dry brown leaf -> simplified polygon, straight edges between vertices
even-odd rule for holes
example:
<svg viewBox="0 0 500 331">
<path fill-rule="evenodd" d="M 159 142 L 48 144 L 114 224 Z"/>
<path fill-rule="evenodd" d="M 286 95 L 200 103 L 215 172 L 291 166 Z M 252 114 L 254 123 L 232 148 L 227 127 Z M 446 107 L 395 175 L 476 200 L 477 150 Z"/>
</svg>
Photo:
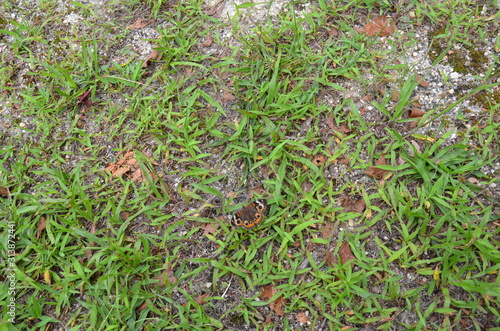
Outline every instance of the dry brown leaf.
<svg viewBox="0 0 500 331">
<path fill-rule="evenodd" d="M 352 130 L 345 126 L 346 125 L 341 125 L 341 126 L 335 129 L 334 130 L 344 134 L 347 134 L 351 132 Z"/>
<path fill-rule="evenodd" d="M 275 291 L 273 287 L 271 286 L 263 286 L 263 290 L 260 296 L 258 297 L 261 299 L 265 299 L 269 300 L 275 293 Z"/>
<path fill-rule="evenodd" d="M 396 102 L 398 101 L 400 97 L 400 93 L 398 92 L 393 92 L 393 93 L 391 97 L 391 101 Z"/>
<path fill-rule="evenodd" d="M 419 85 L 423 87 L 427 87 L 431 84 L 427 81 L 425 81 L 421 75 L 417 74 L 416 76 L 416 80 Z"/>
<path fill-rule="evenodd" d="M 325 256 L 325 261 L 328 266 L 333 267 L 338 264 L 337 258 L 336 258 L 332 252 L 328 251 L 326 251 Z"/>
<path fill-rule="evenodd" d="M 40 239 L 42 231 L 46 229 L 46 219 L 43 215 L 40 219 L 40 220 L 37 227 L 37 231 L 36 238 Z"/>
<path fill-rule="evenodd" d="M 361 31 L 362 32 L 369 36 L 387 36 L 391 34 L 395 31 L 395 24 L 394 20 L 390 17 L 386 16 L 378 16 L 368 23 L 365 26 Z"/>
<path fill-rule="evenodd" d="M 270 308 L 274 311 L 275 311 L 278 316 L 284 316 L 284 313 L 282 309 L 284 298 L 283 300 L 283 296 L 281 296 L 271 303 L 270 304 Z"/>
<path fill-rule="evenodd" d="M 201 295 L 194 299 L 195 302 L 201 305 L 201 304 L 205 304 L 206 303 L 205 299 L 211 296 L 210 295 L 209 293 L 204 293 L 206 294 Z"/>
<path fill-rule="evenodd" d="M 333 27 L 331 27 L 328 31 L 329 36 L 331 37 L 338 36 L 339 34 L 338 29 L 337 29 Z"/>
<path fill-rule="evenodd" d="M 319 230 L 323 239 L 327 239 L 333 236 L 335 229 L 335 225 L 332 223 L 331 222 L 327 222 L 320 227 Z"/>
<path fill-rule="evenodd" d="M 330 115 L 326 118 L 325 123 L 326 124 L 330 127 L 330 129 L 334 130 L 335 128 L 334 120 L 332 115 Z"/>
<path fill-rule="evenodd" d="M 411 118 L 421 118 L 424 114 L 425 116 L 425 112 L 420 109 L 416 108 L 413 108 L 408 111 L 408 117 Z"/>
<path fill-rule="evenodd" d="M 134 151 L 128 151 L 117 163 L 113 164 L 108 164 L 106 169 L 111 172 L 112 176 L 116 178 L 124 175 L 130 172 L 129 178 L 136 182 L 144 182 L 146 179 L 146 177 L 140 168 L 138 161 L 134 157 Z M 158 179 L 158 176 L 152 172 L 148 172 L 152 180 Z M 150 159 L 153 164 L 157 164 L 154 160 Z M 120 152 L 117 156 L 118 156 L 122 153 Z"/>
<path fill-rule="evenodd" d="M 301 183 L 301 189 L 302 191 L 308 193 L 306 192 L 310 192 L 313 187 L 313 184 L 309 181 L 307 180 Z"/>
<path fill-rule="evenodd" d="M 300 323 L 304 324 L 308 322 L 308 318 L 305 312 L 299 312 L 296 317 L 297 317 L 297 319 Z"/>
<path fill-rule="evenodd" d="M 324 164 L 325 164 L 326 160 L 326 157 L 322 156 L 323 155 L 319 155 L 317 156 L 312 160 L 313 164 L 314 164 L 319 167 Z"/>
<path fill-rule="evenodd" d="M 194 72 L 191 66 L 185 66 L 184 69 L 184 77 L 187 78 L 191 77 L 192 76 Z"/>
<path fill-rule="evenodd" d="M 154 22 L 154 20 L 152 19 L 148 20 L 138 19 L 131 25 L 127 26 L 128 29 L 134 30 L 143 28 L 150 24 Z"/>
<path fill-rule="evenodd" d="M 359 108 L 359 109 L 361 116 L 364 116 L 367 110 L 367 107 L 363 107 L 365 106 Z"/>
<path fill-rule="evenodd" d="M 383 323 L 391 321 L 393 321 L 398 315 L 396 312 L 392 317 L 388 318 L 383 318 L 378 321 L 379 323 Z"/>
<path fill-rule="evenodd" d="M 377 167 L 376 166 L 381 165 L 386 165 L 385 158 L 385 154 L 381 154 L 381 155 L 377 161 L 375 162 L 375 166 L 371 166 L 368 169 L 368 170 L 364 172 L 369 176 L 377 179 L 381 179 L 390 171 L 382 169 L 381 169 Z"/>
<path fill-rule="evenodd" d="M 418 126 L 419 121 L 410 121 L 409 124 L 410 128 L 414 128 Z"/>
<path fill-rule="evenodd" d="M 207 47 L 211 46 L 214 40 L 214 39 L 211 35 L 207 35 L 202 45 L 203 47 Z"/>
<path fill-rule="evenodd" d="M 371 165 L 365 173 L 369 176 L 378 179 L 382 179 L 384 176 L 386 174 L 390 171 L 382 169 L 381 169 Z"/>
<path fill-rule="evenodd" d="M 236 100 L 236 97 L 231 93 L 225 90 L 224 90 L 222 94 L 223 103 L 224 102 L 228 101 L 232 101 Z"/>
<path fill-rule="evenodd" d="M 129 171 L 130 171 L 130 167 L 127 166 L 123 167 L 118 167 L 118 166 L 114 164 L 111 164 L 107 166 L 107 169 L 112 173 L 113 177 L 117 178 L 122 176 Z"/>
<path fill-rule="evenodd" d="M 252 199 L 255 194 L 257 194 L 262 195 L 265 191 L 261 183 L 260 185 L 259 185 L 247 190 L 247 194 L 248 198 Z"/>
<path fill-rule="evenodd" d="M 157 279 L 160 281 L 157 285 L 157 286 L 162 285 L 166 286 L 170 286 L 176 282 L 177 282 L 178 278 L 174 276 L 174 272 L 171 268 L 171 264 L 169 264 L 165 270 L 160 274 L 153 279 Z"/>
<path fill-rule="evenodd" d="M 346 264 L 348 261 L 356 259 L 352 252 L 350 246 L 350 245 L 345 242 L 344 242 L 341 247 L 339 251 L 340 259 L 342 264 Z"/>
<path fill-rule="evenodd" d="M 147 301 L 144 301 L 141 305 L 136 308 L 136 311 L 139 312 L 147 308 Z"/>
<path fill-rule="evenodd" d="M 224 8 L 224 6 L 220 6 L 218 5 L 222 2 L 219 2 L 214 5 L 215 6 L 210 7 L 206 10 L 204 10 L 204 13 L 209 16 L 220 15 L 221 12 Z"/>
<path fill-rule="evenodd" d="M 366 95 L 362 97 L 361 100 L 364 101 L 368 102 L 373 100 L 374 98 L 374 96 L 372 95 Z"/>
<path fill-rule="evenodd" d="M 138 168 L 134 170 L 130 176 L 131 180 L 135 182 L 144 182 L 146 179 L 143 173 L 142 169 Z"/>
<path fill-rule="evenodd" d="M 205 223 L 201 225 L 201 229 L 203 229 L 204 230 L 203 235 L 212 234 L 214 234 L 216 232 L 216 228 L 211 224 L 209 223 Z"/>
<path fill-rule="evenodd" d="M 89 248 L 84 251 L 87 258 L 88 259 L 90 259 L 92 257 L 93 253 L 91 249 Z M 96 227 L 96 223 L 94 221 L 91 226 L 90 232 L 91 234 L 95 234 L 97 231 Z M 95 244 L 92 240 L 90 243 L 91 248 L 95 246 Z"/>
<path fill-rule="evenodd" d="M 344 211 L 347 212 L 354 212 L 362 214 L 366 207 L 366 205 L 363 199 L 361 198 L 357 198 L 346 196 L 345 197 L 343 202 L 343 206 L 345 207 Z"/>
<path fill-rule="evenodd" d="M 281 296 L 269 304 L 270 308 L 274 311 L 275 311 L 278 316 L 284 316 L 284 311 L 283 313 L 282 308 L 284 301 L 283 296 Z M 260 295 L 260 299 L 265 299 L 269 300 L 270 299 L 275 295 L 276 291 L 274 287 L 270 286 L 265 286 L 264 285 L 262 294 Z"/>
<path fill-rule="evenodd" d="M 91 95 L 91 91 L 88 91 L 84 92 L 78 97 L 77 104 L 78 105 L 85 109 L 89 108 L 91 107 L 93 103 L 90 97 Z"/>
<path fill-rule="evenodd" d="M 150 60 L 160 60 L 161 56 L 158 50 L 152 50 L 150 54 L 148 56 L 144 61 L 142 65 L 142 68 L 147 68 L 148 64 Z"/>
<path fill-rule="evenodd" d="M 0 196 L 4 197 L 8 197 L 9 195 L 9 190 L 7 188 L 1 187 L 0 188 Z"/>
<path fill-rule="evenodd" d="M 93 256 L 92 250 L 90 249 L 85 249 L 85 251 L 84 252 L 88 260 L 89 259 Z"/>
</svg>

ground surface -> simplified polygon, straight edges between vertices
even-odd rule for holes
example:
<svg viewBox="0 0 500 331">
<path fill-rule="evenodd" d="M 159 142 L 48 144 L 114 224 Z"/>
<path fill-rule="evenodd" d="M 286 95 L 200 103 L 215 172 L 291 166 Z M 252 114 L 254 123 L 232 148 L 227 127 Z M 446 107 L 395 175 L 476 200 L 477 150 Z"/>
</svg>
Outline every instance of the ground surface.
<svg viewBox="0 0 500 331">
<path fill-rule="evenodd" d="M 2 325 L 5 329 L 88 330 L 227 329 L 233 330 L 438 329 L 472 330 L 500 328 L 500 234 L 500 117 L 499 4 L 494 1 L 384 1 L 286 2 L 257 3 L 218 1 L 5 1 L 0 6 L 0 211 L 2 219 L 2 258 L 8 267 L 1 277 Z M 264 220 L 249 230 L 231 225 L 231 215 L 257 198 L 268 199 Z"/>
</svg>

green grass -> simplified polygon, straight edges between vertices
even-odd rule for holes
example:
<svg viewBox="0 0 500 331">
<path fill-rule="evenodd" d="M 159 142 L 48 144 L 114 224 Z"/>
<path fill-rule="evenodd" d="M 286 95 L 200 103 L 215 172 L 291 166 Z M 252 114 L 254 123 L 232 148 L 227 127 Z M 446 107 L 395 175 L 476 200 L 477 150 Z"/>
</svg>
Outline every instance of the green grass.
<svg viewBox="0 0 500 331">
<path fill-rule="evenodd" d="M 481 72 L 473 71 L 473 81 L 456 87 L 443 72 L 445 89 L 457 88 L 456 101 L 439 100 L 412 129 L 406 112 L 418 106 L 414 96 L 422 94 L 415 75 L 429 75 L 406 60 L 417 42 L 415 35 L 420 26 L 428 26 L 430 71 L 445 63 L 457 71 L 465 65 L 448 52 L 458 46 L 489 45 L 499 27 L 497 7 L 460 0 L 445 3 L 399 2 L 398 31 L 388 38 L 369 37 L 357 30 L 370 19 L 395 10 L 387 1 L 350 1 L 309 3 L 310 12 L 302 14 L 302 3 L 288 3 L 274 20 L 249 25 L 240 15 L 228 20 L 207 14 L 206 4 L 200 1 L 108 2 L 102 7 L 74 2 L 65 11 L 52 1 L 22 8 L 13 0 L 0 4 L 0 42 L 5 44 L 0 71 L 0 104 L 3 111 L 0 127 L 0 193 L 0 201 L 2 260 L 9 259 L 9 224 L 15 224 L 15 290 L 10 294 L 7 272 L 1 276 L 2 329 L 11 330 L 7 303 L 16 298 L 15 327 L 20 330 L 65 328 L 94 330 L 325 329 L 484 329 L 500 327 L 499 179 L 500 145 L 498 55 L 491 51 Z M 270 203 L 263 223 L 249 231 L 232 227 L 226 217 L 251 200 L 244 192 L 262 186 L 257 195 Z M 130 173 L 115 177 L 105 169 L 131 151 L 145 180 L 133 181 Z M 127 29 L 138 17 L 154 17 L 157 39 Z M 162 56 L 143 67 L 144 59 L 131 40 L 147 39 Z M 383 178 L 376 179 L 364 174 L 383 155 Z M 70 29 L 63 19 L 72 11 L 86 19 Z M 365 206 L 360 213 L 347 208 L 359 198 Z M 236 8 L 241 15 L 255 9 L 248 3 Z M 456 106 L 468 99 L 481 111 Z M 346 262 L 342 245 L 347 245 L 355 259 Z M 358 101 L 366 95 L 374 96 L 368 108 Z M 90 108 L 78 98 L 90 91 Z M 306 312 L 308 324 L 300 325 L 297 314 Z M 214 40 L 211 46 L 202 46 L 208 35 Z M 332 130 L 331 126 L 350 129 L 342 133 Z M 324 157 L 325 163 L 312 162 L 318 156 Z M 397 102 L 391 101 L 394 92 L 400 93 Z M 271 298 L 263 295 L 272 287 Z"/>
</svg>

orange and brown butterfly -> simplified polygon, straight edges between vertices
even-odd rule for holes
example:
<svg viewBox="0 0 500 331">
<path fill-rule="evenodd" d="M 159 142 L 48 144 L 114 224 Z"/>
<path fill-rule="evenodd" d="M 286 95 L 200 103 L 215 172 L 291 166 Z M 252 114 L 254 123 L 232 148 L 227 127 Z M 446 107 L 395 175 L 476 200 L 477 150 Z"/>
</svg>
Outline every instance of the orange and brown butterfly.
<svg viewBox="0 0 500 331">
<path fill-rule="evenodd" d="M 258 199 L 245 206 L 233 215 L 230 218 L 232 224 L 237 227 L 243 227 L 249 229 L 257 225 L 262 222 L 265 211 L 267 207 L 267 199 Z"/>
</svg>

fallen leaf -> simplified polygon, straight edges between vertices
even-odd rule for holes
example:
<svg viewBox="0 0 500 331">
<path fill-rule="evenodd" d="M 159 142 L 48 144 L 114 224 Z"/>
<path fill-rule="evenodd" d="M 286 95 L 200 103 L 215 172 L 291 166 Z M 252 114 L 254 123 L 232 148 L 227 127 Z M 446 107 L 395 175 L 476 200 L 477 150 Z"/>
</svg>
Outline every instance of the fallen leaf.
<svg viewBox="0 0 500 331">
<path fill-rule="evenodd" d="M 146 307 L 147 309 L 147 301 L 144 301 L 141 305 L 136 308 L 136 311 L 139 312 L 145 309 Z"/>
<path fill-rule="evenodd" d="M 122 176 L 128 173 L 130 179 L 136 182 L 143 182 L 147 179 L 139 165 L 138 161 L 134 157 L 134 151 L 128 151 L 117 163 L 113 164 L 109 164 L 106 166 L 106 170 L 110 171 L 113 177 L 117 178 Z M 149 171 L 149 174 L 152 180 L 157 180 L 158 176 L 154 173 Z M 153 164 L 157 163 L 150 158 L 150 160 Z M 117 156 L 118 156 L 123 152 L 119 152 Z M 145 156 L 149 158 L 146 154 Z"/>
<path fill-rule="evenodd" d="M 353 212 L 362 214 L 366 207 L 366 205 L 363 199 L 364 198 L 358 198 L 346 196 L 344 199 L 343 204 L 344 208 L 344 212 Z"/>
<path fill-rule="evenodd" d="M 284 301 L 283 296 L 281 296 L 272 301 L 269 305 L 272 310 L 275 311 L 278 316 L 284 316 L 284 311 L 283 313 L 282 308 Z M 275 295 L 276 291 L 274 287 L 270 286 L 265 286 L 264 285 L 262 294 L 260 295 L 260 299 L 265 299 L 269 300 L 270 299 Z"/>
<path fill-rule="evenodd" d="M 129 171 L 130 171 L 130 167 L 126 166 L 122 167 L 118 167 L 114 164 L 110 164 L 107 168 L 112 172 L 113 177 L 118 178 L 116 177 L 120 177 Z"/>
<path fill-rule="evenodd" d="M 43 215 L 40 219 L 40 220 L 37 227 L 37 231 L 36 238 L 40 239 L 42 231 L 46 229 L 46 219 Z"/>
<path fill-rule="evenodd" d="M 336 258 L 332 252 L 328 251 L 326 251 L 325 256 L 325 261 L 328 266 L 333 267 L 338 264 L 337 258 Z"/>
<path fill-rule="evenodd" d="M 413 108 L 408 111 L 408 117 L 411 118 L 421 118 L 424 114 L 425 116 L 425 112 L 420 109 L 416 108 Z"/>
<path fill-rule="evenodd" d="M 201 225 L 201 229 L 203 229 L 204 230 L 203 235 L 212 234 L 214 234 L 216 231 L 215 227 L 211 224 L 209 223 L 205 223 Z"/>
<path fill-rule="evenodd" d="M 127 30 L 128 29 L 134 30 L 143 28 L 150 24 L 154 22 L 154 20 L 152 19 L 148 20 L 138 19 L 131 25 L 127 26 Z"/>
<path fill-rule="evenodd" d="M 301 189 L 302 191 L 308 193 L 306 192 L 310 192 L 313 187 L 313 184 L 309 181 L 307 180 L 301 183 Z"/>
<path fill-rule="evenodd" d="M 146 179 L 141 169 L 139 168 L 137 168 L 131 173 L 130 178 L 132 181 L 137 182 L 144 182 Z"/>
<path fill-rule="evenodd" d="M 222 92 L 222 96 L 223 102 L 229 101 L 233 101 L 236 100 L 236 97 L 231 93 L 225 90 Z"/>
<path fill-rule="evenodd" d="M 201 295 L 194 299 L 195 302 L 201 305 L 201 304 L 205 304 L 206 303 L 205 299 L 211 296 L 210 295 L 209 293 L 204 293 L 206 294 Z"/>
<path fill-rule="evenodd" d="M 93 103 L 90 97 L 91 95 L 91 91 L 85 91 L 87 92 L 83 92 L 78 98 L 77 105 L 79 105 L 83 107 L 84 108 L 90 108 Z"/>
<path fill-rule="evenodd" d="M 392 321 L 399 315 L 397 314 L 393 314 L 393 316 L 389 318 L 390 317 L 386 318 L 383 318 L 378 321 L 379 323 L 383 323 L 387 322 Z"/>
<path fill-rule="evenodd" d="M 339 35 L 338 29 L 337 29 L 333 27 L 331 27 L 328 31 L 329 36 L 331 37 Z"/>
<path fill-rule="evenodd" d="M 89 248 L 88 248 L 84 251 L 87 258 L 88 259 L 90 259 L 91 258 L 93 254 L 91 249 Z M 93 221 L 90 231 L 91 234 L 95 234 L 97 230 L 96 229 L 96 223 L 94 222 Z M 92 240 L 90 243 L 91 248 L 95 246 L 95 244 Z"/>
<path fill-rule="evenodd" d="M 346 264 L 348 261 L 356 259 L 352 252 L 350 246 L 350 245 L 345 242 L 344 242 L 341 247 L 339 251 L 340 259 L 342 264 Z"/>
<path fill-rule="evenodd" d="M 300 323 L 304 324 L 308 322 L 308 318 L 305 312 L 299 312 L 296 317 L 297 317 L 297 319 Z"/>
<path fill-rule="evenodd" d="M 361 100 L 364 101 L 368 102 L 373 100 L 374 98 L 374 96 L 372 95 L 366 95 L 362 97 Z"/>
<path fill-rule="evenodd" d="M 378 16 L 368 23 L 365 26 L 361 31 L 362 32 L 369 36 L 383 36 L 381 37 L 387 36 L 391 34 L 395 31 L 395 24 L 394 20 L 390 17 L 386 16 Z"/>
<path fill-rule="evenodd" d="M 202 45 L 203 47 L 207 47 L 211 46 L 214 40 L 214 39 L 211 35 L 207 35 Z"/>
<path fill-rule="evenodd" d="M 389 170 L 379 169 L 381 168 L 376 167 L 376 166 L 381 165 L 386 165 L 385 158 L 385 154 L 381 154 L 381 155 L 377 161 L 375 162 L 375 166 L 371 166 L 369 166 L 368 170 L 364 172 L 369 176 L 377 179 L 381 179 L 383 178 L 385 174 L 389 173 Z"/>
<path fill-rule="evenodd" d="M 191 66 L 185 66 L 184 69 L 184 76 L 185 78 L 189 78 L 189 77 L 193 76 L 194 71 L 193 71 Z"/>
<path fill-rule="evenodd" d="M 142 65 L 142 68 L 146 68 L 147 67 L 150 60 L 159 60 L 161 59 L 161 55 L 160 55 L 159 51 L 155 50 L 152 50 L 150 54 L 148 56 L 144 61 Z"/>
<path fill-rule="evenodd" d="M 125 221 L 129 218 L 130 214 L 129 212 L 125 211 L 124 211 L 120 213 L 120 216 L 123 221 Z"/>
<path fill-rule="evenodd" d="M 335 229 L 335 227 L 334 223 L 330 222 L 326 222 L 328 223 L 323 224 L 319 229 L 322 238 L 325 239 L 331 238 L 333 236 Z"/>
<path fill-rule="evenodd" d="M 343 139 L 345 134 L 347 134 L 351 132 L 352 130 L 348 128 L 344 125 L 339 126 L 341 127 L 335 128 L 333 129 L 334 133 L 339 139 Z"/>
<path fill-rule="evenodd" d="M 261 295 L 259 296 L 261 300 L 262 299 L 270 299 L 274 294 L 274 288 L 271 286 L 264 286 Z"/>
<path fill-rule="evenodd" d="M 255 194 L 257 194 L 262 195 L 265 191 L 262 185 L 259 185 L 247 190 L 247 194 L 248 198 L 252 199 Z"/>
<path fill-rule="evenodd" d="M 325 164 L 326 161 L 326 157 L 322 156 L 323 155 L 319 155 L 315 157 L 312 162 L 314 162 L 312 163 L 319 167 L 324 164 Z"/>
<path fill-rule="evenodd" d="M 0 196 L 4 197 L 8 197 L 9 195 L 9 190 L 7 188 L 1 187 L 0 188 Z"/>
<path fill-rule="evenodd" d="M 278 316 L 284 316 L 284 313 L 282 309 L 284 298 L 283 300 L 283 296 L 281 296 L 271 303 L 270 304 L 270 308 L 274 311 L 275 311 Z"/>
<path fill-rule="evenodd" d="M 166 286 L 170 286 L 176 282 L 177 282 L 178 278 L 174 276 L 174 272 L 171 268 L 170 262 L 163 272 L 153 279 L 157 279 L 161 282 L 157 283 L 157 286 L 162 285 Z"/>
<path fill-rule="evenodd" d="M 398 101 L 400 97 L 400 93 L 398 92 L 393 92 L 393 93 L 391 97 L 391 101 L 396 102 Z"/>
<path fill-rule="evenodd" d="M 425 81 L 421 75 L 417 74 L 416 76 L 416 80 L 419 85 L 423 87 L 427 87 L 431 84 L 427 81 Z"/>
</svg>

